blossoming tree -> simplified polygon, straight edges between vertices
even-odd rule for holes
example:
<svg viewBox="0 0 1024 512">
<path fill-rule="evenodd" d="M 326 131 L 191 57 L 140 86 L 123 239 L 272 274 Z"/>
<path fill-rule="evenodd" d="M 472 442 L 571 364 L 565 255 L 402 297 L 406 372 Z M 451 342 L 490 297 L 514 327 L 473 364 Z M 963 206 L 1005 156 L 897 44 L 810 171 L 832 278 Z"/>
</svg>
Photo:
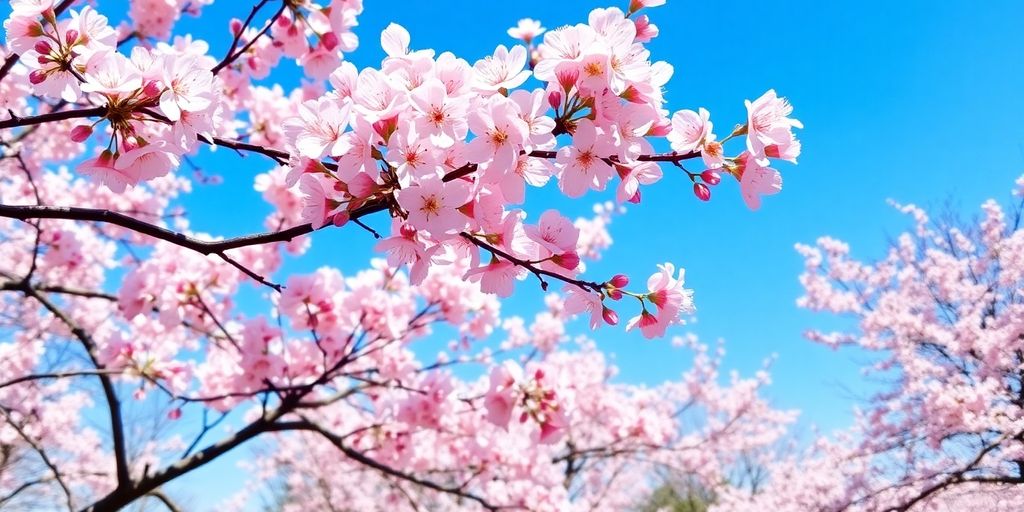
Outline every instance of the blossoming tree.
<svg viewBox="0 0 1024 512">
<path fill-rule="evenodd" d="M 0 77 L 0 226 L 0 324 L 9 338 L 0 347 L 0 504 L 111 511 L 146 499 L 176 508 L 164 486 L 258 437 L 269 455 L 251 464 L 256 484 L 281 485 L 294 510 L 349 504 L 355 508 L 618 509 L 643 495 L 652 468 L 674 468 L 715 486 L 744 451 L 773 443 L 793 414 L 772 409 L 756 393 L 768 376 L 719 382 L 717 357 L 698 344 L 694 368 L 679 380 L 652 389 L 613 383 L 615 370 L 585 338 L 566 351 L 566 320 L 588 314 L 592 328 L 619 322 L 616 304 L 636 304 L 626 327 L 656 338 L 694 309 L 680 269 L 667 262 L 639 289 L 622 273 L 605 279 L 585 275 L 583 261 L 607 248 L 611 207 L 599 207 L 596 218 L 569 220 L 554 205 L 531 219 L 521 207 L 528 190 L 553 180 L 568 199 L 614 186 L 616 201 L 640 203 L 641 189 L 661 179 L 664 165 L 686 174 L 698 199 L 707 201 L 723 172 L 735 178 L 750 209 L 782 186 L 771 159 L 795 161 L 800 151 L 789 104 L 772 91 L 747 104 L 748 118 L 719 140 L 706 110 L 665 111 L 663 90 L 673 71 L 666 62 L 652 62 L 645 46 L 659 31 L 643 11 L 664 1 L 634 0 L 625 8 L 594 9 L 584 23 L 548 31 L 528 18 L 508 33 L 520 42 L 472 64 L 452 54 L 413 48 L 410 33 L 393 23 L 379 37 L 387 56 L 377 68 L 358 69 L 342 57 L 355 49 L 360 0 L 255 2 L 244 18 L 228 21 L 229 50 L 217 58 L 203 41 L 171 34 L 181 14 L 199 15 L 206 1 L 131 2 L 128 22 L 117 27 L 85 1 L 12 0 Z M 194 232 L 175 201 L 193 186 L 179 166 L 210 146 L 263 156 L 271 169 L 253 169 L 255 187 L 273 207 L 264 232 L 232 238 Z M 282 260 L 306 252 L 316 230 L 344 227 L 368 230 L 383 258 L 351 276 L 327 266 L 310 274 L 279 276 Z M 532 276 L 544 290 L 559 282 L 532 322 L 502 315 L 498 298 L 513 294 L 516 281 Z M 289 92 L 272 82 L 281 59 L 294 59 L 312 81 Z M 453 333 L 449 350 L 426 358 L 416 341 Z M 371 215 L 391 217 L 391 230 L 381 234 L 360 220 Z M 241 294 L 265 297 L 264 309 L 237 306 Z M 654 152 L 655 138 L 667 138 L 672 152 Z M 735 138 L 738 154 L 725 148 Z"/>
<path fill-rule="evenodd" d="M 859 415 L 855 426 L 835 439 L 822 439 L 806 453 L 771 464 L 770 483 L 762 494 L 731 493 L 721 505 L 721 510 L 970 510 L 1007 511 L 1024 509 L 1024 294 L 1024 232 L 1021 228 L 1023 201 L 1008 212 L 992 199 L 982 205 L 983 214 L 977 222 L 932 221 L 924 210 L 914 206 L 899 206 L 915 219 L 915 229 L 898 237 L 885 259 L 870 264 L 851 257 L 849 245 L 831 238 L 820 238 L 815 246 L 797 245 L 806 262 L 801 279 L 806 295 L 798 302 L 806 308 L 849 316 L 857 321 L 853 332 L 810 332 L 811 339 L 833 346 L 852 345 L 879 355 L 870 369 L 885 377 L 886 386 Z M 1024 197 L 1024 178 L 1019 179 L 1017 194 Z"/>
</svg>

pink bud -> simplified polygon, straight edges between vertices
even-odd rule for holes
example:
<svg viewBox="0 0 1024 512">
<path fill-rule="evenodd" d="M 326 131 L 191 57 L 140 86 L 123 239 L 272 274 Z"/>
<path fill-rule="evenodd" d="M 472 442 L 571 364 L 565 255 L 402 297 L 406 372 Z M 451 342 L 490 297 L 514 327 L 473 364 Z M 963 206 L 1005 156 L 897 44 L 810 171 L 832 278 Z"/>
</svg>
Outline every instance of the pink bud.
<svg viewBox="0 0 1024 512">
<path fill-rule="evenodd" d="M 92 127 L 88 125 L 78 125 L 71 129 L 70 136 L 72 141 L 80 143 L 86 140 L 92 135 L 93 131 Z"/>
<path fill-rule="evenodd" d="M 607 296 L 611 299 L 616 301 L 621 299 L 623 296 L 622 292 L 619 289 L 615 288 L 617 289 L 613 289 L 606 291 Z"/>
<path fill-rule="evenodd" d="M 400 234 L 403 238 L 407 238 L 411 239 L 415 237 L 417 230 L 411 226 L 407 224 L 403 224 L 400 228 Z"/>
<path fill-rule="evenodd" d="M 617 325 L 618 321 L 618 316 L 616 312 L 609 308 L 603 306 L 602 315 L 605 322 L 609 325 Z"/>
<path fill-rule="evenodd" d="M 567 61 L 560 64 L 556 67 L 556 76 L 559 83 L 567 93 L 576 83 L 579 77 L 580 71 L 578 65 L 576 62 Z"/>
<path fill-rule="evenodd" d="M 241 33 L 243 27 L 243 23 L 240 19 L 236 18 L 232 18 L 229 23 L 229 28 L 230 32 L 233 36 Z M 279 17 L 279 20 L 286 18 L 282 16 L 283 17 Z"/>
<path fill-rule="evenodd" d="M 76 44 L 79 38 L 79 32 L 74 29 L 69 29 L 65 35 L 65 41 L 68 46 L 72 46 Z"/>
<path fill-rule="evenodd" d="M 37 62 L 41 65 L 45 65 L 50 62 L 54 60 L 53 59 L 50 55 L 46 54 L 42 54 L 37 57 Z"/>
<path fill-rule="evenodd" d="M 29 79 L 30 83 L 35 84 L 39 84 L 46 80 L 47 76 L 43 70 L 33 70 L 29 75 Z"/>
<path fill-rule="evenodd" d="M 171 420 L 177 420 L 181 417 L 182 413 L 181 409 L 180 408 L 176 408 L 171 410 L 168 412 L 168 418 Z"/>
<path fill-rule="evenodd" d="M 148 97 L 152 98 L 160 96 L 162 92 L 162 88 L 159 82 L 155 80 L 151 80 L 145 84 L 143 90 L 143 94 Z"/>
<path fill-rule="evenodd" d="M 612 277 L 609 283 L 616 288 L 622 288 L 626 287 L 629 283 L 629 277 L 623 274 L 617 274 Z"/>
<path fill-rule="evenodd" d="M 40 40 L 35 43 L 34 48 L 35 51 L 42 55 L 47 55 L 51 53 L 52 49 L 51 45 L 47 41 L 43 40 Z"/>
<path fill-rule="evenodd" d="M 333 32 L 328 32 L 321 37 L 321 43 L 324 48 L 329 51 L 335 49 L 338 45 L 340 41 L 336 34 Z"/>
<path fill-rule="evenodd" d="M 703 181 L 709 185 L 714 186 L 720 183 L 721 179 L 720 175 L 716 172 L 710 169 L 709 169 L 702 172 L 700 176 Z"/>
<path fill-rule="evenodd" d="M 580 257 L 574 252 L 568 252 L 562 254 L 553 256 L 552 261 L 559 266 L 568 270 L 576 269 L 580 263 Z"/>
<path fill-rule="evenodd" d="M 562 95 L 560 91 L 553 91 L 548 94 L 547 100 L 549 104 L 552 108 L 557 109 L 560 107 L 562 100 Z"/>
<path fill-rule="evenodd" d="M 711 196 L 710 189 L 705 184 L 701 183 L 694 183 L 693 190 L 696 197 L 702 201 L 709 201 Z"/>
</svg>

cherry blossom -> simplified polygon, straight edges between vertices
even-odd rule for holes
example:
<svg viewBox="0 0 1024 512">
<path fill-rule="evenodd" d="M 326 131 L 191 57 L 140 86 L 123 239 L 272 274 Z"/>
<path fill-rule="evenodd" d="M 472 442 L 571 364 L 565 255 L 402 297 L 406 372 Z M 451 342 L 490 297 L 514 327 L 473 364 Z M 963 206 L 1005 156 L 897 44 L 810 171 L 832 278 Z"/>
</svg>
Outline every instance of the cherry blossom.
<svg viewBox="0 0 1024 512">
<path fill-rule="evenodd" d="M 0 72 L 0 204 L 0 329 L 11 335 L 0 344 L 0 504 L 102 510 L 149 506 L 144 501 L 162 498 L 173 509 L 178 487 L 243 443 L 267 454 L 243 459 L 249 473 L 236 501 L 242 509 L 250 497 L 280 490 L 284 510 L 349 508 L 440 509 L 620 510 L 636 505 L 660 467 L 681 467 L 717 491 L 744 452 L 776 443 L 794 414 L 770 408 L 758 393 L 767 377 L 718 382 L 718 360 L 694 342 L 693 368 L 654 388 L 617 382 L 616 369 L 585 333 L 628 314 L 646 337 L 669 334 L 694 307 L 681 270 L 667 263 L 637 292 L 623 274 L 597 275 L 587 267 L 611 249 L 612 187 L 619 202 L 642 203 L 640 186 L 654 186 L 669 168 L 703 187 L 716 185 L 720 176 L 686 169 L 699 153 L 710 168 L 736 176 L 748 202 L 782 184 L 769 160 L 795 161 L 800 151 L 788 105 L 778 98 L 753 102 L 747 126 L 718 141 L 703 109 L 695 129 L 675 126 L 665 103 L 673 68 L 644 45 L 656 35 L 654 0 L 593 10 L 578 23 L 548 31 L 529 18 L 507 32 L 524 45 L 497 45 L 479 61 L 413 46 L 413 33 L 391 22 L 380 35 L 380 62 L 345 57 L 357 48 L 362 0 L 255 2 L 220 21 L 203 12 L 209 0 L 132 1 L 116 27 L 92 5 L 44 0 L 14 0 L 5 23 L 5 63 Z M 248 216 L 247 195 L 265 200 L 261 232 L 236 233 L 226 219 L 202 219 L 185 211 L 186 194 L 203 187 L 226 187 L 211 194 Z M 314 249 L 337 228 L 375 239 L 366 266 L 344 274 L 322 254 L 352 255 Z M 590 191 L 601 197 L 591 216 L 572 219 L 560 205 L 537 206 L 549 192 L 577 199 Z M 546 293 L 537 310 L 513 317 L 501 306 L 528 283 Z M 202 15 L 223 41 L 204 41 L 182 32 L 181 17 Z M 751 147 L 737 155 L 727 143 L 745 134 Z M 699 421 L 678 417 L 685 404 Z M 676 152 L 658 153 L 664 137 Z M 218 166 L 205 165 L 216 149 Z"/>
</svg>

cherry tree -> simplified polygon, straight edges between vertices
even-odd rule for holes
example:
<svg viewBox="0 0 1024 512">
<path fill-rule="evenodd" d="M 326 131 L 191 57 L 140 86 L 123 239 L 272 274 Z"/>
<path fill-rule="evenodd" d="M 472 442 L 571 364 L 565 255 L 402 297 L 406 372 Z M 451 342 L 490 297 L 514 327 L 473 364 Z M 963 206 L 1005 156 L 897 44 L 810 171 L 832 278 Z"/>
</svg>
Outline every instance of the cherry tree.
<svg viewBox="0 0 1024 512">
<path fill-rule="evenodd" d="M 0 324 L 8 339 L 0 347 L 0 505 L 110 511 L 148 499 L 178 509 L 166 485 L 256 439 L 265 456 L 247 462 L 255 477 L 237 502 L 264 486 L 281 488 L 285 509 L 329 508 L 343 502 L 360 509 L 620 509 L 643 498 L 657 467 L 682 471 L 715 488 L 745 451 L 773 444 L 795 414 L 771 408 L 758 393 L 769 377 L 719 376 L 720 352 L 679 337 L 696 352 L 694 367 L 679 379 L 653 388 L 616 383 L 616 370 L 586 336 L 570 336 L 566 322 L 582 314 L 593 328 L 619 324 L 618 311 L 633 311 L 624 328 L 661 338 L 695 309 L 682 269 L 665 262 L 638 288 L 623 273 L 600 279 L 585 274 L 585 262 L 607 250 L 614 204 L 597 206 L 594 218 L 568 219 L 553 205 L 531 218 L 521 206 L 531 188 L 555 185 L 569 199 L 615 187 L 616 202 L 641 203 L 641 188 L 660 181 L 665 166 L 683 173 L 704 202 L 726 173 L 738 180 L 744 202 L 753 209 L 782 186 L 771 160 L 795 161 L 800 151 L 790 104 L 771 90 L 747 104 L 748 117 L 719 140 L 706 109 L 667 111 L 663 92 L 674 69 L 644 48 L 660 32 L 645 11 L 664 1 L 634 0 L 625 8 L 596 9 L 581 23 L 549 31 L 527 18 L 507 32 L 515 42 L 472 64 L 448 52 L 414 49 L 410 32 L 393 23 L 379 36 L 386 56 L 377 68 L 358 69 L 343 56 L 355 50 L 360 0 L 256 2 L 243 18 L 227 21 L 228 50 L 218 58 L 204 41 L 172 33 L 181 15 L 199 15 L 208 1 L 133 1 L 126 22 L 115 27 L 92 5 L 72 0 L 12 0 L 0 77 L 0 227 Z M 263 232 L 230 238 L 193 231 L 178 199 L 203 180 L 180 170 L 212 147 L 261 156 L 267 165 L 252 169 L 254 187 L 273 208 Z M 280 275 L 283 262 L 307 252 L 318 229 L 365 229 L 381 256 L 350 276 L 329 265 L 307 274 Z M 532 322 L 502 313 L 501 302 L 527 277 L 549 294 Z M 289 92 L 273 81 L 283 60 L 294 60 L 310 80 Z M 427 356 L 428 339 L 452 338 L 446 350 Z M 385 233 L 362 221 L 368 216 L 391 218 Z M 670 153 L 653 150 L 658 138 L 666 138 Z"/>
<path fill-rule="evenodd" d="M 1024 271 L 1024 236 L 1021 199 L 1009 212 L 994 200 L 986 201 L 976 222 L 961 222 L 947 216 L 933 221 L 924 210 L 912 205 L 895 205 L 914 219 L 915 229 L 899 236 L 885 258 L 872 264 L 852 257 L 848 244 L 825 236 L 813 246 L 797 245 L 806 267 L 800 278 L 806 292 L 798 304 L 815 311 L 826 311 L 853 318 L 855 328 L 845 332 L 809 332 L 810 339 L 835 347 L 854 346 L 878 355 L 868 370 L 876 373 L 886 386 L 858 415 L 854 428 L 832 439 L 821 438 L 807 452 L 769 465 L 774 476 L 763 494 L 734 493 L 722 503 L 722 510 L 1018 510 L 1024 507 Z M 1024 178 L 1019 179 L 1016 194 L 1024 197 Z"/>
</svg>

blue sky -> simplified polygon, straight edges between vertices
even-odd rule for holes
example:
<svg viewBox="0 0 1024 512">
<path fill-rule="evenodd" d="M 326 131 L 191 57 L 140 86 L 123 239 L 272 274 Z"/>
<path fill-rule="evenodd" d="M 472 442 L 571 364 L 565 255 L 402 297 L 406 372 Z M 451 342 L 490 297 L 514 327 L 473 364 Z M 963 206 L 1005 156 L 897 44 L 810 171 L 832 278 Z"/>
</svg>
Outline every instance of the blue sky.
<svg viewBox="0 0 1024 512">
<path fill-rule="evenodd" d="M 778 407 L 802 409 L 804 422 L 828 430 L 849 424 L 851 406 L 873 387 L 858 373 L 865 354 L 824 349 L 803 339 L 803 330 L 835 326 L 835 320 L 796 309 L 802 263 L 792 246 L 828 234 L 850 242 L 856 255 L 875 258 L 883 253 L 887 239 L 909 224 L 885 202 L 887 198 L 937 207 L 949 200 L 970 216 L 985 197 L 1004 198 L 1024 166 L 1021 132 L 1024 32 L 1019 29 L 1024 3 L 1008 0 L 981 2 L 882 1 L 826 2 L 807 0 L 783 2 L 669 0 L 668 5 L 649 11 L 662 35 L 649 45 L 653 58 L 673 63 L 676 73 L 667 86 L 668 109 L 708 107 L 721 137 L 745 117 L 743 99 L 754 99 L 771 87 L 790 99 L 806 128 L 799 132 L 804 151 L 798 166 L 782 165 L 784 191 L 765 200 L 760 212 L 747 211 L 731 178 L 714 189 L 711 203 L 694 200 L 687 179 L 667 166 L 664 181 L 644 191 L 644 202 L 615 219 L 611 229 L 615 242 L 602 261 L 590 265 L 590 276 L 598 280 L 621 270 L 641 284 L 660 262 L 671 261 L 686 268 L 688 285 L 695 289 L 699 322 L 689 327 L 707 342 L 724 337 L 729 354 L 725 365 L 750 375 L 770 355 L 777 354 L 769 396 Z M 587 1 L 526 1 L 498 3 L 462 0 L 446 2 L 369 2 L 356 30 L 362 45 L 350 58 L 359 67 L 380 64 L 379 32 L 392 20 L 412 32 L 412 47 L 451 51 L 471 62 L 492 52 L 496 44 L 513 44 L 504 31 L 522 17 L 540 19 L 547 28 L 584 21 L 591 8 L 615 4 Z M 196 160 L 207 172 L 223 175 L 224 185 L 200 187 L 185 201 L 195 229 L 228 236 L 260 230 L 267 209 L 252 188 L 252 176 L 271 167 L 267 159 L 223 151 L 205 152 Z M 655 383 L 677 377 L 690 363 L 690 353 L 610 327 L 594 334 L 603 350 L 615 353 L 625 381 Z M 356 229 L 317 232 L 312 252 L 286 266 L 288 271 L 306 271 L 328 263 L 350 273 L 364 267 L 373 253 L 370 235 Z M 210 41 L 218 57 L 225 51 L 227 19 L 247 15 L 249 2 L 223 0 L 205 9 L 201 19 L 185 18 L 178 27 Z M 536 213 L 555 206 L 572 216 L 589 214 L 592 203 L 613 198 L 613 190 L 568 202 L 550 190 L 533 191 L 528 206 Z M 523 281 L 506 310 L 531 316 L 541 292 L 534 281 Z M 116 20 L 125 2 L 100 0 L 98 9 Z M 278 76 L 287 85 L 298 84 L 296 71 Z"/>
</svg>

